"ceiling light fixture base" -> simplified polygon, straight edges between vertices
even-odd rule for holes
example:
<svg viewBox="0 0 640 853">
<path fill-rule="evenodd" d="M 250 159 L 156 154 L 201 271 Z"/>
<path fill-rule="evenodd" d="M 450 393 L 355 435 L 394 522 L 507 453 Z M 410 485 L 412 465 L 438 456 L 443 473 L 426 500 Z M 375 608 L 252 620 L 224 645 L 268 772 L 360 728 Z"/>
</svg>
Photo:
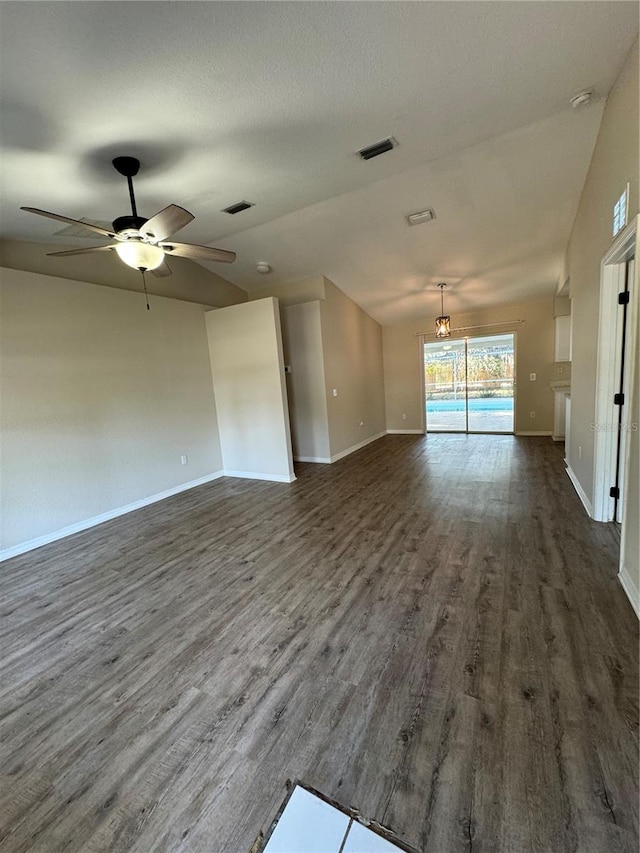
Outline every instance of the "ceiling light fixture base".
<svg viewBox="0 0 640 853">
<path fill-rule="evenodd" d="M 120 156 L 113 159 L 112 163 L 116 170 L 124 177 L 133 177 L 138 174 L 140 166 L 140 161 L 136 158 L 128 156 Z"/>
</svg>

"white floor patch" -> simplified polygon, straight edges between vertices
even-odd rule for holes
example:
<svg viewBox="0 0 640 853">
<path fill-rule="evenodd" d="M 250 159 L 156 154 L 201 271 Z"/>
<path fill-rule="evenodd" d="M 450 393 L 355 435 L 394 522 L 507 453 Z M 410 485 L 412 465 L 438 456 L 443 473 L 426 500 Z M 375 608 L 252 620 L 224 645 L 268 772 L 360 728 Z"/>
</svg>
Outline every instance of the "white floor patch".
<svg viewBox="0 0 640 853">
<path fill-rule="evenodd" d="M 401 849 L 356 821 L 346 814 L 298 785 L 296 785 L 262 853 L 404 853 Z"/>
</svg>

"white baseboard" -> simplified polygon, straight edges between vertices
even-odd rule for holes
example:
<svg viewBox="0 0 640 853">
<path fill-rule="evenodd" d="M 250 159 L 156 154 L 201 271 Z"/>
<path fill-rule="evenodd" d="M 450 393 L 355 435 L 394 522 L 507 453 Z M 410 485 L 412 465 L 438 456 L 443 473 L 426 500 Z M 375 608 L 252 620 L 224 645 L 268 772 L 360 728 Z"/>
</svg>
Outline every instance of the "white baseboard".
<svg viewBox="0 0 640 853">
<path fill-rule="evenodd" d="M 105 513 L 87 519 L 45 535 L 0 551 L 0 562 L 85 530 L 139 509 L 222 477 L 224 472 L 220 471 L 188 482 L 121 507 L 116 508 Z"/>
<path fill-rule="evenodd" d="M 229 477 L 247 479 L 289 483 L 294 482 L 296 478 L 295 474 L 270 474 L 258 472 L 251 472 L 231 470 L 225 469 L 222 474 Z"/>
<path fill-rule="evenodd" d="M 569 465 L 567 465 L 566 472 L 574 487 L 590 519 L 593 518 L 593 509 L 590 501 L 583 489 L 577 477 Z"/>
<path fill-rule="evenodd" d="M 424 435 L 424 431 L 421 429 L 389 429 L 385 432 L 388 434 L 396 434 L 419 435 Z"/>
<path fill-rule="evenodd" d="M 637 616 L 640 620 L 640 592 L 628 572 L 626 567 L 622 566 L 618 575 L 618 578 Z"/>
<path fill-rule="evenodd" d="M 518 431 L 514 434 L 517 436 L 530 437 L 540 436 L 547 437 L 552 437 L 552 431 Z"/>
<path fill-rule="evenodd" d="M 347 456 L 373 442 L 386 435 L 386 430 L 385 430 L 366 439 L 334 455 L 332 455 L 330 459 L 331 463 L 339 460 Z"/>
<path fill-rule="evenodd" d="M 322 463 L 331 463 L 331 457 L 318 457 L 298 456 L 294 456 L 294 461 L 299 462 Z"/>
</svg>

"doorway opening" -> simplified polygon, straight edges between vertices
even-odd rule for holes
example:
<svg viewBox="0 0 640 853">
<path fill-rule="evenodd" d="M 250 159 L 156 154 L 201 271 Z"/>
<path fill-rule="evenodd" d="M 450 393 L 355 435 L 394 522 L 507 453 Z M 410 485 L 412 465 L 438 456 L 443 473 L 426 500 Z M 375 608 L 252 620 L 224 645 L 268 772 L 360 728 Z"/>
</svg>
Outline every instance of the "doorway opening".
<svg viewBox="0 0 640 853">
<path fill-rule="evenodd" d="M 423 351 L 426 427 L 426 432 L 497 433 L 514 433 L 514 421 L 515 333 L 504 334 L 424 343 Z"/>
</svg>

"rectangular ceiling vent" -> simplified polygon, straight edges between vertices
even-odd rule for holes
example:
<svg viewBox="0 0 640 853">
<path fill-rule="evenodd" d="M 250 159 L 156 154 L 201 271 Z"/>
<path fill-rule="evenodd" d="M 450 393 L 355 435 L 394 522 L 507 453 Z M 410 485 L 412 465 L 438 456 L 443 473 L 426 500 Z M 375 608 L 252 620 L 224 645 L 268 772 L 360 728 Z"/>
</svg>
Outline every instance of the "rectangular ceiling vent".
<svg viewBox="0 0 640 853">
<path fill-rule="evenodd" d="M 393 137 L 389 137 L 374 144 L 361 149 L 357 152 L 361 159 L 365 160 L 369 160 L 389 151 L 398 146 L 397 140 Z"/>
<path fill-rule="evenodd" d="M 255 206 L 254 203 L 246 202 L 248 201 L 244 200 L 222 210 L 230 215 L 234 215 Z"/>
<path fill-rule="evenodd" d="M 411 214 L 407 216 L 407 220 L 410 226 L 417 225 L 426 222 L 434 220 L 436 217 L 434 209 L 428 209 L 422 211 Z"/>
</svg>

